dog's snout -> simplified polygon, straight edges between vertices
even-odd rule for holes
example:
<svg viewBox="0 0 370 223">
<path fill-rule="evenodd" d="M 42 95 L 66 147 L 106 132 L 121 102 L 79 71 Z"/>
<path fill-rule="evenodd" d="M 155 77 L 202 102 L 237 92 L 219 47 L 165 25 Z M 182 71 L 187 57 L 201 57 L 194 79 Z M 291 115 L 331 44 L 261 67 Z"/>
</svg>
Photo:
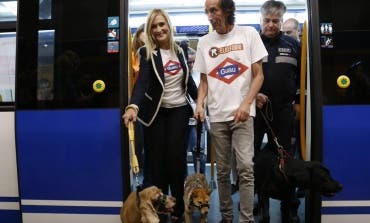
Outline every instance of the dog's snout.
<svg viewBox="0 0 370 223">
<path fill-rule="evenodd" d="M 203 215 L 207 215 L 209 211 L 209 208 L 207 207 L 203 207 L 205 208 L 201 208 L 201 210 L 200 210 Z"/>
</svg>

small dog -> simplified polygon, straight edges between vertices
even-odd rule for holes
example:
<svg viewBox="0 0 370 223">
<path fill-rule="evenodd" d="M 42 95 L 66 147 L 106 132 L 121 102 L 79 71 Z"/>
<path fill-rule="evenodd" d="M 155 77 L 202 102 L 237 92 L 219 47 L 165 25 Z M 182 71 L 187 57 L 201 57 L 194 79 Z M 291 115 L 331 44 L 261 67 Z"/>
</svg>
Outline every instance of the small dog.
<svg viewBox="0 0 370 223">
<path fill-rule="evenodd" d="M 184 186 L 184 195 L 185 217 L 185 223 L 191 223 L 192 218 L 192 214 L 195 210 L 199 210 L 201 215 L 201 223 L 207 222 L 207 217 L 209 209 L 209 205 L 210 195 L 212 191 L 208 189 L 208 186 L 206 178 L 204 174 L 197 173 L 190 175 L 186 178 Z"/>
<path fill-rule="evenodd" d="M 285 213 L 282 212 L 282 222 L 298 222 L 297 211 L 299 204 L 299 200 L 296 199 L 295 189 L 299 187 L 317 192 L 325 196 L 331 197 L 342 190 L 343 186 L 332 177 L 328 169 L 319 162 L 315 161 L 306 161 L 290 158 L 286 158 L 283 171 L 279 169 L 278 155 L 268 148 L 265 148 L 258 153 L 255 158 L 254 161 L 255 190 L 258 195 L 258 213 L 262 218 L 262 222 L 269 222 L 269 198 L 285 201 L 288 206 Z"/>
<path fill-rule="evenodd" d="M 163 194 L 159 188 L 155 186 L 150 187 L 146 188 L 139 192 L 135 191 L 131 192 L 124 203 L 121 209 L 120 215 L 122 223 L 137 223 L 141 222 L 146 223 L 156 223 L 160 222 L 158 214 L 165 214 L 173 212 L 173 208 L 176 203 L 176 199 L 171 196 Z"/>
</svg>

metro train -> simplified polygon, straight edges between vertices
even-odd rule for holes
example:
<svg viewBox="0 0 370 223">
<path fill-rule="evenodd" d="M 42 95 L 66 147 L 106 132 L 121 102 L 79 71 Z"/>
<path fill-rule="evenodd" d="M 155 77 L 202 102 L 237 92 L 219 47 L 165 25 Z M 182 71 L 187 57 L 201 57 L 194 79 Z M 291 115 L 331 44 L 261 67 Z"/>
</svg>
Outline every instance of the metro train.
<svg viewBox="0 0 370 223">
<path fill-rule="evenodd" d="M 151 2 L 144 0 L 81 0 L 77 1 L 27 0 L 12 1 L 18 4 L 16 21 L 1 20 L 3 4 L 0 0 L 0 213 L 0 223 L 42 223 L 59 222 L 93 223 L 97 222 L 118 223 L 120 207 L 132 188 L 127 130 L 122 123 L 121 116 L 129 98 L 129 79 L 130 35 L 144 20 L 149 9 L 157 7 L 166 8 L 173 22 L 176 38 L 189 40 L 191 45 L 195 46 L 199 37 L 211 31 L 203 9 L 204 0 Z M 299 20 L 301 28 L 307 23 L 307 39 L 302 42 L 307 44 L 306 107 L 304 155 L 306 159 L 322 161 L 345 188 L 333 198 L 327 198 L 306 190 L 305 207 L 305 218 L 301 222 L 318 223 L 370 222 L 370 155 L 370 121 L 367 117 L 370 112 L 370 23 L 366 13 L 365 0 L 344 1 L 326 0 L 284 0 L 288 8 L 286 18 L 293 17 Z M 240 25 L 249 25 L 259 29 L 259 8 L 262 2 L 236 0 L 236 22 Z"/>
</svg>

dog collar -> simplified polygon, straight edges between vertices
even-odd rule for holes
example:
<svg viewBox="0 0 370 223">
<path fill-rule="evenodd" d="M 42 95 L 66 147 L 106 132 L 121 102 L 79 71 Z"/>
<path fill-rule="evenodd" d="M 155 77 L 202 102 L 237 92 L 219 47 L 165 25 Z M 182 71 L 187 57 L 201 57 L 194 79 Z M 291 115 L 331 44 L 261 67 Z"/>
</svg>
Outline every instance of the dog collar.
<svg viewBox="0 0 370 223">
<path fill-rule="evenodd" d="M 157 210 L 158 213 L 163 213 L 161 212 L 165 213 L 166 209 L 165 203 L 166 204 L 167 195 L 163 194 L 158 198 L 159 199 L 155 201 L 155 205 L 157 206 L 158 204 L 158 210 L 157 208 L 158 212 Z"/>
</svg>

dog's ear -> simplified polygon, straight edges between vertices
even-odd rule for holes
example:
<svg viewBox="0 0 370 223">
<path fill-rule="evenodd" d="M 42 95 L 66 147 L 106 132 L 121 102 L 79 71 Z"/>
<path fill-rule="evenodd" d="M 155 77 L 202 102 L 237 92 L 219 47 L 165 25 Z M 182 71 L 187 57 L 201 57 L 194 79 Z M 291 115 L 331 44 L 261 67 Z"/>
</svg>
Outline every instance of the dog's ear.
<svg viewBox="0 0 370 223">
<path fill-rule="evenodd" d="M 157 213 L 151 201 L 147 200 L 149 201 L 142 202 L 140 205 L 141 217 L 141 222 L 145 223 L 158 222 L 159 222 L 159 218 Z"/>
<path fill-rule="evenodd" d="M 311 176 L 309 168 L 305 167 L 305 162 L 306 161 L 293 159 L 286 163 L 286 165 L 285 172 L 289 179 L 295 186 L 299 186 L 304 187 L 308 185 L 310 181 Z"/>
<path fill-rule="evenodd" d="M 213 190 L 211 189 L 207 189 L 207 195 L 210 196 Z"/>
<path fill-rule="evenodd" d="M 145 189 L 140 192 L 139 193 L 140 205 L 140 209 L 142 216 L 141 221 L 144 222 L 152 222 L 150 219 L 154 218 L 155 219 L 159 218 L 158 217 L 157 213 L 154 206 L 153 205 L 152 201 L 153 197 L 158 191 L 159 190 L 157 187 L 153 186 Z"/>
</svg>

